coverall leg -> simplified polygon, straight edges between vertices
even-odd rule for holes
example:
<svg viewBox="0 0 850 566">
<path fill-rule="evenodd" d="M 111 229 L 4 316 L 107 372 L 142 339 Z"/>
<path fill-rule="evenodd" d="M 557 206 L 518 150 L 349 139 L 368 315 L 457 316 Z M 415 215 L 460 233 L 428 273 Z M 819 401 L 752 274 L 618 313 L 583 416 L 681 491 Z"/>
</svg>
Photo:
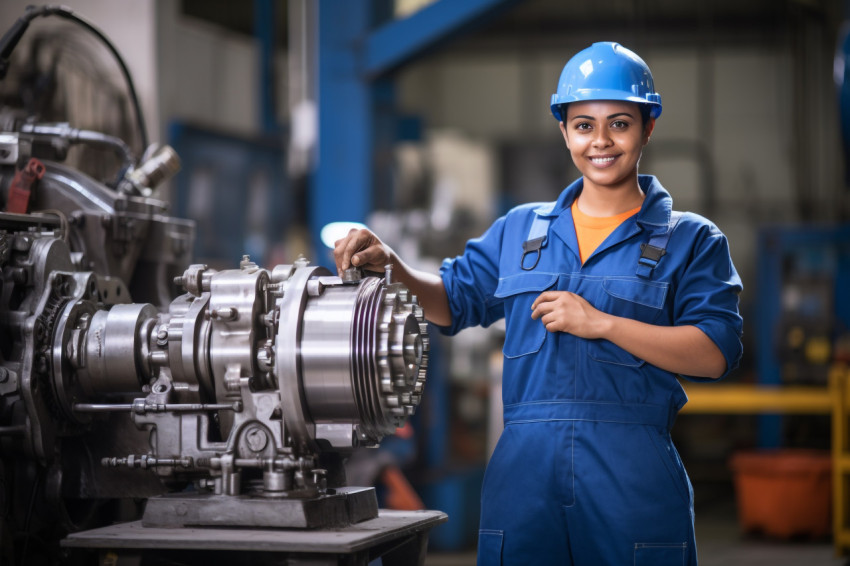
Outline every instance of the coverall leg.
<svg viewBox="0 0 850 566">
<path fill-rule="evenodd" d="M 611 566 L 696 566 L 696 557 L 690 484 L 665 428 L 644 424 L 558 420 L 507 424 L 485 476 L 478 562 L 480 566 L 510 565 Z"/>
</svg>

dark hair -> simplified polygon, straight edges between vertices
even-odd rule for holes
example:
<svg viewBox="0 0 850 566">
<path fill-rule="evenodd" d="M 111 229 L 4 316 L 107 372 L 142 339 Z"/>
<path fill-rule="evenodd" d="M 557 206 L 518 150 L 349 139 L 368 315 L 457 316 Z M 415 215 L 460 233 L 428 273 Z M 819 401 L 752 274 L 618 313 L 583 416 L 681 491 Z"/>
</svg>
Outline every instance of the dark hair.
<svg viewBox="0 0 850 566">
<path fill-rule="evenodd" d="M 651 113 L 651 106 L 648 104 L 638 104 L 640 111 L 641 116 L 642 124 L 644 128 L 649 121 Z"/>
</svg>

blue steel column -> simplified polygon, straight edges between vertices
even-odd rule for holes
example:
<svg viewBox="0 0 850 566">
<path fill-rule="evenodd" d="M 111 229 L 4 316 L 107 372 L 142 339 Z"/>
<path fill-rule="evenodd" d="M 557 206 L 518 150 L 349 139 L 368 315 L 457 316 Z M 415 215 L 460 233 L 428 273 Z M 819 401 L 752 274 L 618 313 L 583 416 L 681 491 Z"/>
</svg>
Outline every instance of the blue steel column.
<svg viewBox="0 0 850 566">
<path fill-rule="evenodd" d="M 319 125 L 317 167 L 312 190 L 308 198 L 311 232 L 319 263 L 333 265 L 331 252 L 322 247 L 319 236 L 322 227 L 333 221 L 364 221 L 372 207 L 371 196 L 372 176 L 373 114 L 370 85 L 359 73 L 359 46 L 369 30 L 370 4 L 369 0 L 320 0 L 318 18 L 318 117 Z"/>
<path fill-rule="evenodd" d="M 276 85 L 274 67 L 275 63 L 276 39 L 275 31 L 276 27 L 276 0 L 254 0 L 254 33 L 259 45 L 259 122 L 262 133 L 273 134 L 279 133 L 280 129 L 276 108 Z"/>
</svg>

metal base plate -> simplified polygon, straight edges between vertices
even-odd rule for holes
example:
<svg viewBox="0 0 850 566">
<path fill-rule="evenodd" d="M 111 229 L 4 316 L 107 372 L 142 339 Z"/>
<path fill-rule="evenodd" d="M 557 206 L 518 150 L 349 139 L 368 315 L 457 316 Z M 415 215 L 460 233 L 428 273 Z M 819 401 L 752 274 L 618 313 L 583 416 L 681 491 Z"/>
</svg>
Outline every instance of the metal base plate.
<svg viewBox="0 0 850 566">
<path fill-rule="evenodd" d="M 401 511 L 381 510 L 378 517 L 355 525 L 333 530 L 283 530 L 261 529 L 204 528 L 163 529 L 143 527 L 140 521 L 116 524 L 96 529 L 71 534 L 61 542 L 63 547 L 120 549 L 162 549 L 258 551 L 289 552 L 349 553 L 367 549 L 412 533 L 430 530 L 448 519 L 446 514 L 438 511 Z"/>
<path fill-rule="evenodd" d="M 191 493 L 180 493 L 168 494 L 148 499 L 141 523 L 145 527 L 161 527 L 214 526 L 245 527 L 299 528 L 309 529 L 342 527 L 378 517 L 378 506 L 374 487 L 346 487 L 337 489 L 334 494 L 305 499 L 267 498 L 247 495 L 231 496 Z"/>
</svg>

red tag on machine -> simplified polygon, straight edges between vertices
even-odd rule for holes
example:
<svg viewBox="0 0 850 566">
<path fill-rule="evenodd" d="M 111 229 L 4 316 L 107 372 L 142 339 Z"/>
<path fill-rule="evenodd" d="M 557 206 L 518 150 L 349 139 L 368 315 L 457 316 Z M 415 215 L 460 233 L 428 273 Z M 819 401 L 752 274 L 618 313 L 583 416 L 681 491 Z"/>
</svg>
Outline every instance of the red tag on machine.
<svg viewBox="0 0 850 566">
<path fill-rule="evenodd" d="M 33 185 L 42 178 L 45 172 L 45 167 L 43 163 L 35 158 L 31 158 L 25 168 L 17 171 L 9 190 L 9 194 L 6 209 L 7 212 L 20 213 L 22 214 L 27 213 Z"/>
</svg>

